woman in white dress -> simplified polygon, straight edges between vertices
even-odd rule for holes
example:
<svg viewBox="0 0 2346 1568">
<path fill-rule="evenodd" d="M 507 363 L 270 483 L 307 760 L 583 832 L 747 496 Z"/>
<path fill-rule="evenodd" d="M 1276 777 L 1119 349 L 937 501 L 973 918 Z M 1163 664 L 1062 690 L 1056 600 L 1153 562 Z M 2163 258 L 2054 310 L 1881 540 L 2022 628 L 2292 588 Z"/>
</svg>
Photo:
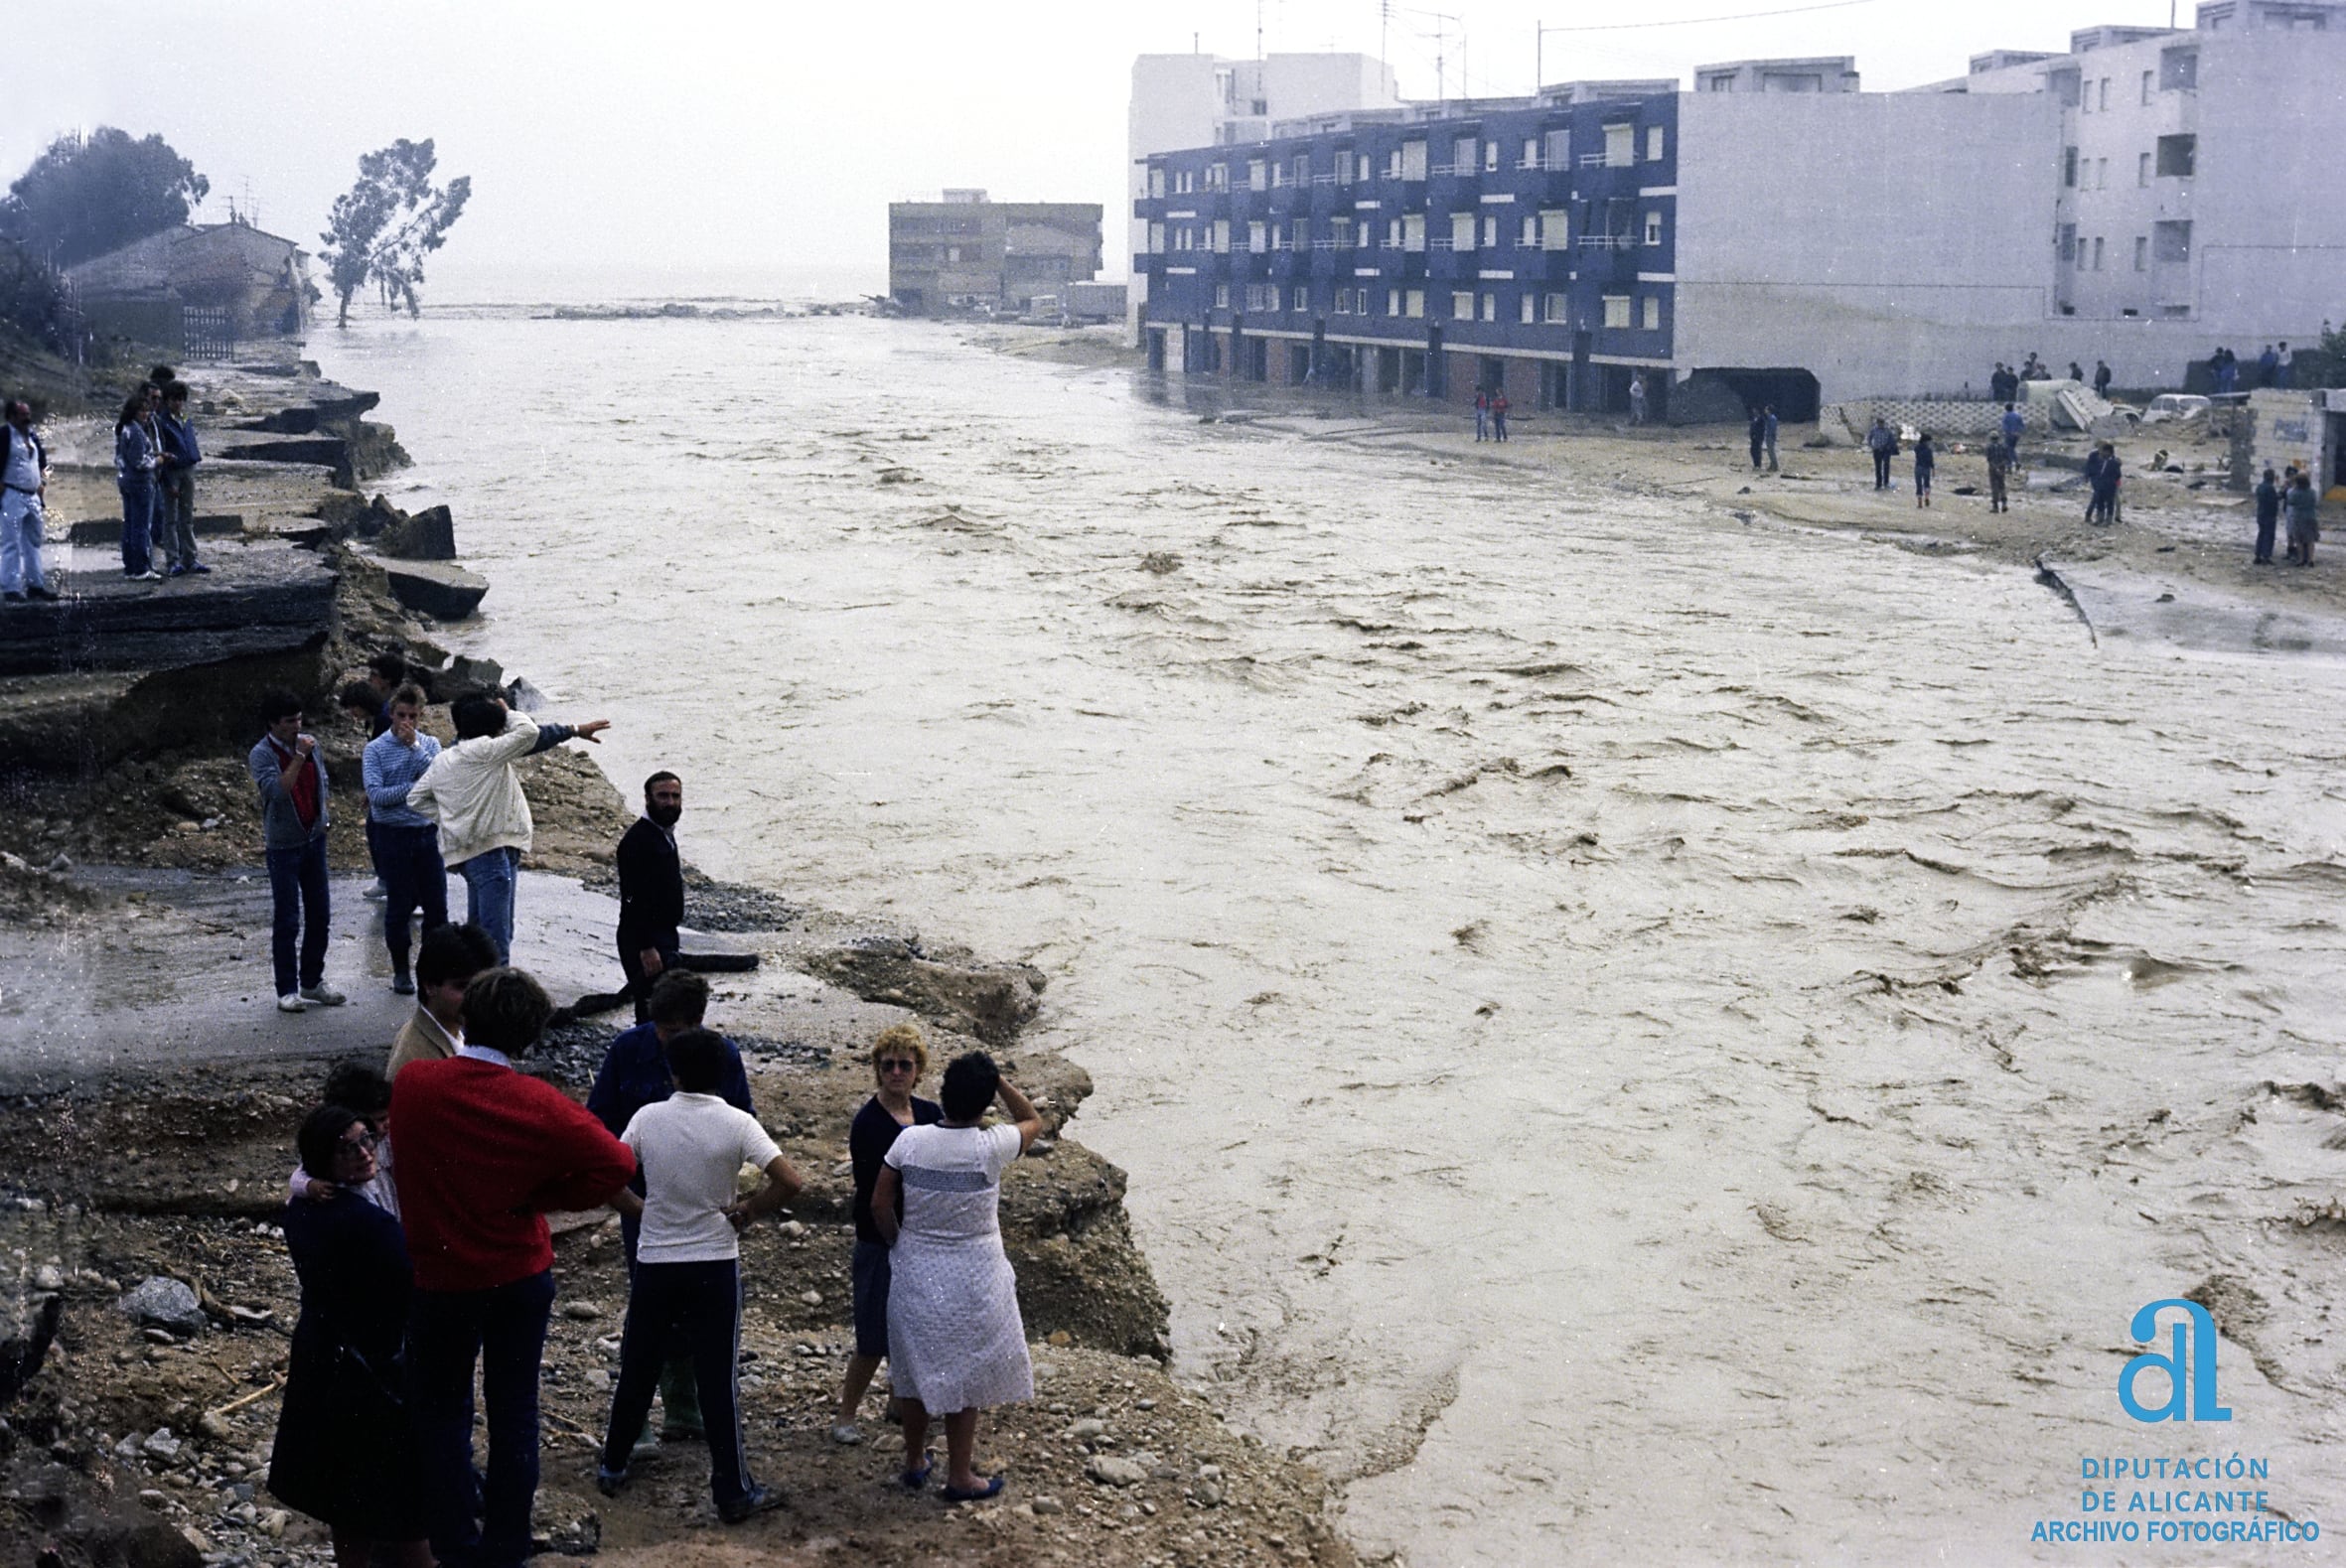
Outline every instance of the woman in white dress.
<svg viewBox="0 0 2346 1568">
<path fill-rule="evenodd" d="M 984 1053 L 969 1053 L 949 1066 L 942 1084 L 943 1122 L 903 1129 L 889 1148 L 873 1194 L 871 1216 L 891 1250 L 888 1339 L 891 1385 L 901 1402 L 907 1462 L 902 1481 L 916 1492 L 929 1480 L 928 1429 L 932 1414 L 943 1417 L 948 1441 L 948 1502 L 993 1497 L 1003 1490 L 1003 1477 L 980 1480 L 973 1469 L 974 1432 L 979 1409 L 1032 1398 L 1032 1370 L 1011 1267 L 1001 1247 L 997 1218 L 1000 1175 L 1041 1133 L 1040 1115 Z M 980 1128 L 978 1121 L 997 1097 L 1012 1123 Z"/>
</svg>

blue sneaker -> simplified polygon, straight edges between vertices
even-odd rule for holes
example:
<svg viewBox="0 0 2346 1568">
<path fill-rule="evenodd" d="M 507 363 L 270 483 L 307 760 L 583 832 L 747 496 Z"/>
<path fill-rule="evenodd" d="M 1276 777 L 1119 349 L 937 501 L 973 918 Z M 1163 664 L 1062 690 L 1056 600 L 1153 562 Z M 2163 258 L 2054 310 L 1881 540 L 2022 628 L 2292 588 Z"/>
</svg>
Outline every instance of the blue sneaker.
<svg viewBox="0 0 2346 1568">
<path fill-rule="evenodd" d="M 190 568 L 185 565 L 175 564 L 169 569 L 168 576 L 174 578 L 180 577 L 187 574 Z"/>
<path fill-rule="evenodd" d="M 598 1491 L 607 1497 L 615 1497 L 629 1479 L 629 1471 L 624 1469 L 614 1472 L 597 1463 L 595 1480 Z"/>
<path fill-rule="evenodd" d="M 212 568 L 200 562 L 196 562 L 189 565 L 186 569 L 190 574 L 201 575 L 208 575 L 212 572 Z"/>
</svg>

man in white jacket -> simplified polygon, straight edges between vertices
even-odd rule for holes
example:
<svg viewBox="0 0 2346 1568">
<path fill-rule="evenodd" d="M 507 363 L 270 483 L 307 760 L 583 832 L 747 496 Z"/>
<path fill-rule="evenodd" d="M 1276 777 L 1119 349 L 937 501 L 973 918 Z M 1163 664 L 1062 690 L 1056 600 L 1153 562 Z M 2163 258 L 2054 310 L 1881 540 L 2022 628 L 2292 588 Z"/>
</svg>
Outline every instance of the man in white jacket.
<svg viewBox="0 0 2346 1568">
<path fill-rule="evenodd" d="M 532 841 L 534 824 L 514 766 L 520 759 L 574 738 L 595 742 L 610 722 L 598 719 L 577 725 L 539 724 L 493 695 L 477 693 L 457 699 L 451 713 L 458 741 L 444 750 L 408 790 L 407 805 L 438 822 L 443 863 L 462 874 L 468 886 L 468 920 L 494 940 L 500 963 L 510 963 L 518 865 Z"/>
</svg>

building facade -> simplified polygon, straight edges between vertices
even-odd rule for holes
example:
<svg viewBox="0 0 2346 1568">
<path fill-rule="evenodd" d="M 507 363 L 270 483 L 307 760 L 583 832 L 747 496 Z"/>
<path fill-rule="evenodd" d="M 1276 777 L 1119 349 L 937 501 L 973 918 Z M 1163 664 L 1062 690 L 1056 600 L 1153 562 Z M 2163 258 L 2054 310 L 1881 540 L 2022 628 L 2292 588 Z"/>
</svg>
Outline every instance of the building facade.
<svg viewBox="0 0 2346 1568">
<path fill-rule="evenodd" d="M 935 315 L 957 309 L 1024 311 L 1041 296 L 1064 301 L 1071 284 L 1093 280 L 1101 263 L 1103 210 L 1099 204 L 990 202 L 983 190 L 947 191 L 941 201 L 890 204 L 890 298 L 909 312 Z"/>
<path fill-rule="evenodd" d="M 1194 52 L 1187 55 L 1143 55 L 1134 60 L 1128 115 L 1129 196 L 1136 202 L 1145 196 L 1144 160 L 1154 154 L 1207 146 L 1247 145 L 1267 139 L 1274 121 L 1357 110 L 1394 109 L 1402 104 L 1392 68 L 1374 57 L 1350 53 L 1275 54 L 1245 62 Z M 1147 278 L 1135 269 L 1128 295 L 1128 326 L 1136 327 Z M 1139 254 L 1145 239 L 1145 219 L 1133 215 L 1128 254 Z"/>
<path fill-rule="evenodd" d="M 2346 130 L 2346 0 L 2215 0 L 2188 30 L 2104 27 L 2076 33 L 2066 54 L 2000 51 L 1975 59 L 1965 77 L 1908 92 L 1866 93 L 1846 57 L 1698 66 L 1690 92 L 1674 81 L 1574 83 L 1528 98 L 1275 120 L 1261 141 L 1199 145 L 1140 160 L 1135 274 L 1148 280 L 1141 330 L 1151 362 L 1173 370 L 1465 398 L 1498 384 L 1519 404 L 1622 410 L 1636 375 L 1650 403 L 1723 413 L 1762 399 L 1798 419 L 1825 402 L 1897 395 L 1977 396 L 1996 360 L 2109 361 L 2125 386 L 2180 385 L 2187 365 L 2226 345 L 2248 359 L 2267 342 L 2312 342 L 2322 321 L 2346 319 L 2346 205 L 2330 199 L 2322 176 Z"/>
<path fill-rule="evenodd" d="M 67 269 L 67 279 L 93 330 L 190 355 L 221 355 L 254 339 L 304 337 L 319 293 L 309 277 L 308 253 L 292 242 L 234 218 L 224 223 L 174 226 Z"/>
</svg>

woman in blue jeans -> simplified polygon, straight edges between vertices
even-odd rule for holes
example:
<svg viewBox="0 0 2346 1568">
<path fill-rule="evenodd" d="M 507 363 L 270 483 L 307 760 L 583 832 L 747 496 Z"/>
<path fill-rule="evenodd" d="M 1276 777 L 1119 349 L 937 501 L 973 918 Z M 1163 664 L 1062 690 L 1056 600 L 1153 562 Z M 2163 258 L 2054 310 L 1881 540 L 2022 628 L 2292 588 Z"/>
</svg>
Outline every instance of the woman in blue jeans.
<svg viewBox="0 0 2346 1568">
<path fill-rule="evenodd" d="M 115 475 L 123 510 L 121 548 L 125 574 L 132 581 L 162 581 L 162 575 L 152 569 L 151 544 L 157 504 L 156 473 L 160 460 L 158 443 L 148 423 L 149 393 L 144 385 L 125 402 L 115 425 Z"/>
</svg>

